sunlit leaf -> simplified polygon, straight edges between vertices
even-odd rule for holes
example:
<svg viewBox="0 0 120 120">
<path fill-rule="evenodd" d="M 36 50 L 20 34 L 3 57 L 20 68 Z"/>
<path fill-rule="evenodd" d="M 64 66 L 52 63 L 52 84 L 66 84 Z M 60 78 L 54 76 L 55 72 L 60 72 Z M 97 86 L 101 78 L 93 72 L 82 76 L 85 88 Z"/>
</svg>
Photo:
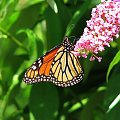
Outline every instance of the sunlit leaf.
<svg viewBox="0 0 120 120">
<path fill-rule="evenodd" d="M 50 6 L 54 11 L 56 13 L 58 13 L 58 9 L 56 4 L 54 0 L 47 0 L 47 1 Z"/>
<path fill-rule="evenodd" d="M 105 119 L 106 120 L 119 120 L 120 116 L 120 102 L 118 102 L 118 104 L 113 108 L 115 109 L 113 109 L 109 112 L 106 114 Z"/>
<path fill-rule="evenodd" d="M 46 1 L 44 0 L 33 0 L 29 1 L 31 0 L 26 0 L 22 1 L 24 0 L 19 0 L 19 1 L 16 7 L 16 10 L 21 10 L 32 5 L 42 2 Z"/>
<path fill-rule="evenodd" d="M 78 103 L 74 104 L 69 110 L 70 113 L 73 112 L 81 107 L 81 105 L 78 101 Z"/>
<path fill-rule="evenodd" d="M 118 105 L 117 104 L 120 100 L 120 94 L 119 94 L 110 105 L 108 111 L 106 112 L 110 112 L 111 110 L 112 109 L 116 106 L 114 105 Z"/>
<path fill-rule="evenodd" d="M 23 48 L 19 47 L 19 49 L 18 47 L 14 53 L 16 55 L 26 55 L 27 54 L 27 50 L 26 52 Z"/>
<path fill-rule="evenodd" d="M 120 86 L 119 82 L 120 78 L 120 74 L 112 74 L 112 76 L 111 76 L 107 86 L 107 89 L 104 103 L 106 111 L 108 114 L 111 110 L 112 112 L 112 109 L 115 109 L 115 107 L 118 103 L 120 100 L 120 95 L 119 97 L 120 91 Z"/>
<path fill-rule="evenodd" d="M 110 64 L 108 69 L 106 78 L 108 82 L 108 78 L 110 73 L 113 68 L 120 60 L 120 49 L 115 56 Z"/>
<path fill-rule="evenodd" d="M 0 10 L 0 14 L 3 14 L 2 16 L 0 15 L 1 19 L 0 20 L 0 27 L 1 25 L 4 29 L 5 27 L 7 31 L 17 19 L 20 13 L 19 11 L 14 11 L 15 9 L 15 7 L 17 3 L 17 1 L 10 0 L 9 2 L 7 1 L 5 2 L 4 0 L 5 5 L 1 11 Z M 2 11 L 3 9 L 3 13 L 1 13 Z"/>
</svg>

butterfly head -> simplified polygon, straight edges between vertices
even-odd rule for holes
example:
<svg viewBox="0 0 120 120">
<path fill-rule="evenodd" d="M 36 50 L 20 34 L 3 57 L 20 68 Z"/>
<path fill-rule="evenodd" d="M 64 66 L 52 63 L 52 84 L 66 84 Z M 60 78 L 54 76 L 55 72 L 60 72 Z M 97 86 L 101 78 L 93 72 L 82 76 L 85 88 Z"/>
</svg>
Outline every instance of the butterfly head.
<svg viewBox="0 0 120 120">
<path fill-rule="evenodd" d="M 67 37 L 65 37 L 63 41 L 63 45 L 67 51 L 72 51 L 74 48 L 73 44 L 69 42 L 69 38 Z"/>
</svg>

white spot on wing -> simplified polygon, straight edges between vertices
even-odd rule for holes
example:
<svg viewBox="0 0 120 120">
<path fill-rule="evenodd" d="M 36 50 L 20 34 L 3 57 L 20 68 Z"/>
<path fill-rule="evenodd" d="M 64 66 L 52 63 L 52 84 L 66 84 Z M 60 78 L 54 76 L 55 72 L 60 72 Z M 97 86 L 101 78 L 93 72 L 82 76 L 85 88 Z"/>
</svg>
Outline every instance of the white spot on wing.
<svg viewBox="0 0 120 120">
<path fill-rule="evenodd" d="M 37 67 L 34 65 L 32 67 L 33 70 L 36 70 Z"/>
</svg>

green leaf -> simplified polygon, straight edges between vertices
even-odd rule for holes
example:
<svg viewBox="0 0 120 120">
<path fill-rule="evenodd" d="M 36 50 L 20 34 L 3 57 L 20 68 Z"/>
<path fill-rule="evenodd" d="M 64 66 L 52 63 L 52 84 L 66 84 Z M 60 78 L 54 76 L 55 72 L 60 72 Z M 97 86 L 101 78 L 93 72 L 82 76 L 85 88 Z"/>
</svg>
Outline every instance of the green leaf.
<svg viewBox="0 0 120 120">
<path fill-rule="evenodd" d="M 57 44 L 61 42 L 57 42 L 60 41 L 62 37 L 62 32 L 60 20 L 58 14 L 56 14 L 49 6 L 48 9 L 46 9 L 45 15 L 46 19 L 47 33 L 47 41 L 48 49 L 50 49 L 56 45 L 59 45 Z M 54 28 L 53 26 L 54 24 Z"/>
<path fill-rule="evenodd" d="M 37 120 L 41 119 L 42 120 L 54 120 L 57 112 L 58 110 L 59 103 L 58 99 L 58 95 L 57 90 L 54 85 L 53 85 L 49 83 L 40 83 L 38 84 L 34 84 L 31 91 L 30 101 L 29 108 L 30 106 L 30 110 L 33 114 L 33 115 L 36 119 Z"/>
<path fill-rule="evenodd" d="M 74 14 L 67 27 L 66 31 L 65 36 L 69 36 L 74 28 L 75 28 L 76 25 L 80 19 L 88 9 L 89 8 L 85 6 L 89 6 L 92 0 L 86 0 L 86 2 L 83 2 L 85 3 L 81 6 L 80 7 Z"/>
<path fill-rule="evenodd" d="M 17 34 L 24 33 L 28 36 L 27 37 L 24 44 L 25 44 L 26 48 L 29 50 L 29 54 L 28 52 L 31 62 L 32 61 L 36 60 L 37 56 L 37 52 L 36 39 L 37 39 L 36 36 L 32 30 L 28 29 L 23 29 L 19 31 L 18 30 Z M 20 53 L 19 51 L 18 53 Z M 16 52 L 17 52 L 17 51 L 16 50 Z M 22 52 L 23 52 L 23 51 L 22 50 Z"/>
<path fill-rule="evenodd" d="M 16 94 L 15 99 L 18 105 L 21 109 L 25 108 L 25 107 L 29 102 L 30 91 L 32 86 L 29 86 L 23 82 L 21 82 L 20 91 L 19 89 L 17 96 Z"/>
<path fill-rule="evenodd" d="M 119 73 L 117 74 L 113 74 L 110 78 L 109 82 L 108 83 L 108 89 L 107 89 L 104 103 L 106 111 L 105 120 L 114 120 L 112 119 L 117 120 L 119 120 L 120 116 L 120 75 Z"/>
<path fill-rule="evenodd" d="M 80 116 L 80 120 L 103 120 L 102 104 L 103 103 L 105 91 L 103 91 L 105 90 L 94 93 L 94 95 L 90 97 L 90 100 L 89 98 L 88 102 L 81 112 Z"/>
<path fill-rule="evenodd" d="M 15 104 L 13 104 L 8 106 L 7 107 L 5 113 L 4 117 L 5 115 L 4 119 L 9 120 L 10 120 L 10 117 L 14 115 L 14 113 L 15 115 L 17 111 L 18 112 L 16 107 Z"/>
<path fill-rule="evenodd" d="M 46 21 L 44 20 L 38 24 L 35 29 L 36 36 L 39 38 L 37 44 L 38 48 L 37 46 L 38 50 L 38 55 L 41 55 L 47 51 L 46 37 L 46 30 L 47 32 L 45 25 L 46 25 Z"/>
<path fill-rule="evenodd" d="M 56 13 L 58 13 L 58 9 L 56 4 L 54 0 L 47 0 L 47 1 L 50 6 L 54 11 Z"/>
<path fill-rule="evenodd" d="M 107 114 L 105 117 L 105 120 L 119 120 L 120 118 L 120 102 L 116 105 L 118 106 L 114 106 L 116 107 L 108 113 Z"/>
<path fill-rule="evenodd" d="M 0 9 L 0 18 L 1 16 L 0 21 L 0 27 L 1 25 L 4 29 L 8 30 L 12 25 L 18 18 L 20 13 L 19 11 L 15 11 L 15 7 L 16 7 L 18 1 L 16 0 L 17 1 L 11 0 L 9 1 L 4 1 L 4 7 L 3 7 L 1 11 Z"/>
<path fill-rule="evenodd" d="M 107 73 L 106 79 L 108 82 L 108 78 L 110 73 L 113 68 L 120 60 L 120 50 L 119 50 L 113 59 L 109 66 Z"/>
<path fill-rule="evenodd" d="M 108 111 L 107 112 L 111 111 L 111 109 L 113 109 L 117 104 L 120 100 L 120 93 L 113 101 L 110 105 Z"/>
<path fill-rule="evenodd" d="M 39 3 L 28 7 L 27 8 L 22 10 L 23 11 L 18 11 L 20 12 L 19 19 L 18 18 L 16 22 L 14 22 L 14 23 L 10 29 L 10 33 L 14 33 L 13 34 L 17 32 L 19 30 L 24 29 L 28 29 L 26 28 L 30 29 L 34 29 L 34 28 L 41 18 L 41 12 L 43 12 L 43 7 L 45 10 L 45 4 L 44 6 L 41 2 L 39 5 Z M 21 40 L 22 40 L 22 39 L 20 36 Z M 21 2 L 23 3 L 22 0 Z M 30 3 L 30 0 L 29 1 Z M 31 14 L 28 14 L 29 13 Z M 43 16 L 43 13 L 42 14 Z"/>
<path fill-rule="evenodd" d="M 30 0 L 32 1 L 28 0 L 23 1 L 25 2 L 19 0 L 19 1 L 16 7 L 16 10 L 21 10 L 28 7 L 41 2 L 44 2 L 46 0 Z"/>
<path fill-rule="evenodd" d="M 114 109 L 115 105 L 119 102 L 115 102 L 116 100 L 116 98 L 119 99 L 119 96 L 118 95 L 120 94 L 120 74 L 113 74 L 110 78 L 109 83 L 108 81 L 108 86 L 106 87 L 108 87 L 106 92 L 105 101 L 105 108 L 108 113 L 112 110 L 110 109 Z M 118 98 L 116 97 L 118 96 Z"/>
<path fill-rule="evenodd" d="M 16 55 L 26 55 L 27 53 L 28 52 L 24 49 L 20 47 L 18 47 L 14 53 Z"/>
</svg>

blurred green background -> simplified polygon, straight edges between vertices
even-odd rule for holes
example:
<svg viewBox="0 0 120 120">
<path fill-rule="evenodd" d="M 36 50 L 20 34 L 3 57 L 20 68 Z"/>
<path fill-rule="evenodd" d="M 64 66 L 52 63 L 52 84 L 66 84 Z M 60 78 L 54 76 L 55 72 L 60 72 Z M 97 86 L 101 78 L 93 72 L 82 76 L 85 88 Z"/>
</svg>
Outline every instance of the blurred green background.
<svg viewBox="0 0 120 120">
<path fill-rule="evenodd" d="M 24 74 L 26 70 L 34 61 L 48 50 L 62 42 L 64 36 L 74 36 L 79 37 L 81 36 L 86 25 L 86 20 L 89 20 L 91 15 L 91 11 L 93 7 L 100 3 L 100 0 L 0 0 L 0 120 L 119 120 L 120 118 L 120 61 L 120 39 L 115 40 L 111 43 L 111 47 L 106 49 L 105 51 L 99 54 L 99 55 L 103 57 L 102 62 L 95 61 L 91 62 L 87 59 L 80 58 L 80 62 L 84 69 L 85 75 L 84 80 L 78 84 L 71 87 L 65 88 L 58 87 L 51 83 L 44 82 L 32 85 L 27 85 L 22 81 Z"/>
</svg>

